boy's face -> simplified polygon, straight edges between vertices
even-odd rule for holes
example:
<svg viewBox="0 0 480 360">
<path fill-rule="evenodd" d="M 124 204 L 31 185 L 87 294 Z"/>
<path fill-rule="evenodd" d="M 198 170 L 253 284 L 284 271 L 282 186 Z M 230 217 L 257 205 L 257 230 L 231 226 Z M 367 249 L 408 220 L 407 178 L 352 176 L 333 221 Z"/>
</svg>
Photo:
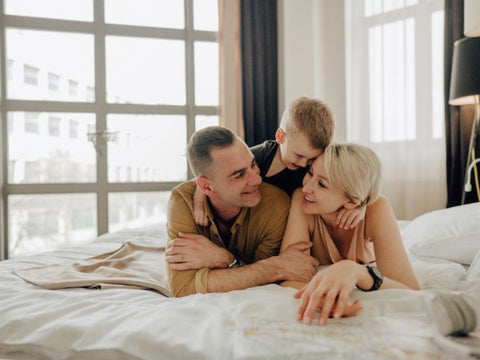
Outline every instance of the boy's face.
<svg viewBox="0 0 480 360">
<path fill-rule="evenodd" d="M 281 160 L 288 169 L 295 170 L 301 167 L 305 167 L 311 164 L 313 160 L 323 153 L 323 149 L 318 149 L 311 147 L 310 143 L 307 137 L 300 133 L 293 134 L 295 133 L 286 134 L 283 129 L 278 129 L 276 135 L 276 140 L 280 147 L 280 152 Z"/>
</svg>

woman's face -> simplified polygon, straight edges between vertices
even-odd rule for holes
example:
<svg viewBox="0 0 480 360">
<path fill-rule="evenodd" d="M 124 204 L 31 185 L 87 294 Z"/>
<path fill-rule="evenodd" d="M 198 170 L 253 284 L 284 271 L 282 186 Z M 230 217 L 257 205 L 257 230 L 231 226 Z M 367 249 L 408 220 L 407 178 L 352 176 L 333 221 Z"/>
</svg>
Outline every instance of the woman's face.
<svg viewBox="0 0 480 360">
<path fill-rule="evenodd" d="M 350 202 L 340 187 L 336 184 L 332 184 L 326 176 L 324 165 L 324 155 L 322 154 L 313 161 L 308 172 L 303 179 L 303 186 L 302 190 L 304 197 L 303 196 L 302 209 L 305 214 L 318 214 L 325 215 L 337 212 Z"/>
</svg>

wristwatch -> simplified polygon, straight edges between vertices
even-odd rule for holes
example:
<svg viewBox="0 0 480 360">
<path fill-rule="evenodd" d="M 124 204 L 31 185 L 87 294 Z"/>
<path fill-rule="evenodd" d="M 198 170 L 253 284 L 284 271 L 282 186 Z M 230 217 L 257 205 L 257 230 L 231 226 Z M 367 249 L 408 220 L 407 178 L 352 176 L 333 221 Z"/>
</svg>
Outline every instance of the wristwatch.
<svg viewBox="0 0 480 360">
<path fill-rule="evenodd" d="M 234 259 L 228 266 L 228 268 L 232 268 L 240 266 L 240 264 L 236 258 L 234 258 Z"/>
<path fill-rule="evenodd" d="M 365 291 L 374 291 L 379 289 L 383 282 L 383 275 L 377 267 L 371 265 L 367 265 L 366 267 L 368 271 L 368 272 L 372 277 L 374 282 L 371 288 L 369 289 L 362 289 L 358 287 L 360 290 Z"/>
</svg>

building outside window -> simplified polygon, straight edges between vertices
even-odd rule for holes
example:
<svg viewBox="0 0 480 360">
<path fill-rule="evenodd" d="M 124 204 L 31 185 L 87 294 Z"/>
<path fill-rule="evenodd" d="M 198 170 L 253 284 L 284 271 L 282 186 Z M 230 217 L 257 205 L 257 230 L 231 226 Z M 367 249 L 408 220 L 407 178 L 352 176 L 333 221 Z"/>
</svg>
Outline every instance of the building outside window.
<svg viewBox="0 0 480 360">
<path fill-rule="evenodd" d="M 48 75 L 48 89 L 51 91 L 59 91 L 60 85 L 60 76 L 56 74 L 49 72 Z"/>
<path fill-rule="evenodd" d="M 49 119 L 48 126 L 49 132 L 49 136 L 58 137 L 60 136 L 60 124 L 61 120 L 59 117 L 55 116 L 50 116 Z"/>
<path fill-rule="evenodd" d="M 24 64 L 24 83 L 29 85 L 38 86 L 38 81 L 39 69 L 29 65 Z"/>
<path fill-rule="evenodd" d="M 68 84 L 69 94 L 70 96 L 74 96 L 74 97 L 78 95 L 78 89 L 79 83 L 76 81 L 72 80 L 68 80 Z"/>
<path fill-rule="evenodd" d="M 72 138 L 78 138 L 78 122 L 74 120 L 70 120 L 69 123 L 69 137 Z"/>
<path fill-rule="evenodd" d="M 39 113 L 33 112 L 26 112 L 25 115 L 25 132 L 27 133 L 34 134 L 38 134 L 40 133 L 39 126 Z"/>
</svg>

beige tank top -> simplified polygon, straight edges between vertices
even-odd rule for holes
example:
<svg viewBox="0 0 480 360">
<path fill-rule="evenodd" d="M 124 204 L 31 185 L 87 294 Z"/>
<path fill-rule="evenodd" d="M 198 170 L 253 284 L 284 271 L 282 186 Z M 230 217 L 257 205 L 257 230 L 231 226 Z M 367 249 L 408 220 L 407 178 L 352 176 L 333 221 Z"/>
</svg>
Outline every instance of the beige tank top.
<svg viewBox="0 0 480 360">
<path fill-rule="evenodd" d="M 345 259 L 354 261 L 361 264 L 369 264 L 375 262 L 375 258 L 372 239 L 371 238 L 367 238 L 365 228 L 366 219 L 362 220 L 352 231 L 353 235 L 348 246 L 342 251 L 340 249 L 331 237 L 326 225 L 320 215 L 315 215 L 314 222 L 314 228 L 312 236 L 313 245 L 312 248 L 312 256 L 319 260 L 320 265 L 325 265 L 332 264 Z"/>
</svg>

